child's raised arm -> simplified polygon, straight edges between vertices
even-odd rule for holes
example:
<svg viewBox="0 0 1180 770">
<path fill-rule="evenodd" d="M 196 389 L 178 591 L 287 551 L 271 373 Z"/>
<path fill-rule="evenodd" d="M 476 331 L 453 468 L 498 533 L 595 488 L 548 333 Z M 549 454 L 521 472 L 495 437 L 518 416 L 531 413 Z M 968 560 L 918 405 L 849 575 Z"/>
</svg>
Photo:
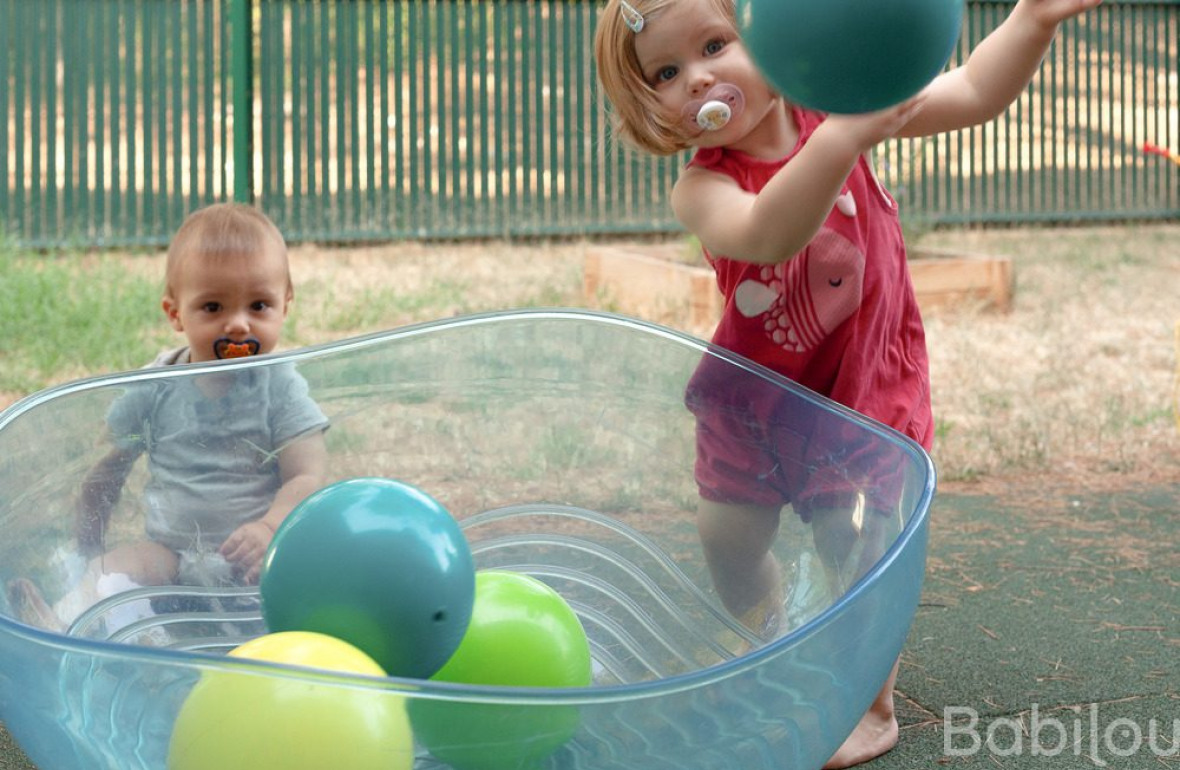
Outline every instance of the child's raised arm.
<svg viewBox="0 0 1180 770">
<path fill-rule="evenodd" d="M 937 77 L 926 90 L 928 98 L 921 112 L 898 132 L 898 136 L 920 136 L 955 130 L 989 121 L 1001 114 L 1019 97 L 1038 70 L 1045 54 L 1056 36 L 1060 24 L 1101 4 L 1102 0 L 1020 0 L 1006 20 L 973 50 L 963 65 Z"/>
<path fill-rule="evenodd" d="M 678 180 L 671 195 L 672 208 L 683 225 L 712 253 L 747 262 L 769 264 L 786 261 L 802 250 L 814 237 L 832 209 L 844 183 L 859 157 L 907 123 L 922 106 L 924 94 L 880 112 L 851 116 L 834 116 L 825 121 L 798 153 L 757 195 L 743 190 L 728 176 L 693 167 L 686 170 Z"/>
</svg>

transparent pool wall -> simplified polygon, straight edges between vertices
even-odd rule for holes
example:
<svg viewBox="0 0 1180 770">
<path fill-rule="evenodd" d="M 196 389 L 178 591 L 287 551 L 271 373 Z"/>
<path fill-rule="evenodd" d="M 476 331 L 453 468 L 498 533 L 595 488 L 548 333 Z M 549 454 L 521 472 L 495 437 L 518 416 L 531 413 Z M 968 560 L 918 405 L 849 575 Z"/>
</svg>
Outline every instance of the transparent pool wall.
<svg viewBox="0 0 1180 770">
<path fill-rule="evenodd" d="M 295 366 L 328 418 L 329 480 L 380 475 L 414 484 L 435 497 L 460 521 L 479 568 L 499 567 L 529 573 L 555 587 L 578 613 L 592 646 L 595 684 L 585 689 L 551 690 L 446 685 L 415 680 L 327 676 L 334 686 L 383 692 L 382 697 L 432 700 L 452 706 L 460 720 L 475 703 L 521 717 L 561 706 L 577 711 L 577 730 L 539 767 L 666 770 L 819 768 L 856 723 L 887 677 L 904 644 L 919 598 L 925 564 L 928 507 L 935 487 L 931 461 L 914 443 L 728 353 L 663 328 L 607 314 L 573 311 L 519 311 L 447 320 L 271 357 L 218 365 L 215 372 L 245 377 L 254 367 Z M 804 471 L 840 472 L 851 447 L 873 453 L 875 467 L 891 467 L 898 514 L 883 556 L 851 585 L 830 586 L 807 527 L 787 508 L 774 550 L 783 567 L 786 623 L 774 640 L 759 640 L 724 611 L 713 587 L 696 532 L 695 419 L 685 405 L 685 387 L 704 361 L 751 404 L 770 399 L 780 405 L 768 430 L 792 432 L 813 442 Z M 40 770 L 165 768 L 171 724 L 202 670 L 236 671 L 242 677 L 319 677 L 326 675 L 225 659 L 220 653 L 263 631 L 254 590 L 212 605 L 227 615 L 215 620 L 190 611 L 151 617 L 139 635 L 124 628 L 118 642 L 95 633 L 101 622 L 60 634 L 19 623 L 6 599 L 0 597 L 0 718 Z M 31 578 L 52 602 L 68 588 L 81 560 L 74 538 L 74 505 L 80 481 L 101 454 L 105 415 L 114 398 L 153 379 L 208 376 L 209 367 L 183 367 L 96 378 L 45 391 L 0 413 L 0 578 Z M 143 512 L 138 497 L 146 476 L 141 459 L 124 491 L 105 546 L 143 536 Z M 418 745 L 415 768 L 447 767 Z M 875 481 L 848 472 L 848 484 L 872 485 Z"/>
</svg>

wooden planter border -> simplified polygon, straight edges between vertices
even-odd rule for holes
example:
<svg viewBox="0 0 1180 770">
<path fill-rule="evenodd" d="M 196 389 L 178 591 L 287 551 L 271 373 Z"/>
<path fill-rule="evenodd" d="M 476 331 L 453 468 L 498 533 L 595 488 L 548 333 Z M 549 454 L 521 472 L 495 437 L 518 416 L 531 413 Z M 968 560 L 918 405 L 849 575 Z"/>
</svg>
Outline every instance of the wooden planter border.
<svg viewBox="0 0 1180 770">
<path fill-rule="evenodd" d="M 676 262 L 675 255 L 683 250 L 683 245 L 632 246 L 628 247 L 601 245 L 588 248 L 584 265 L 584 295 L 588 304 L 686 330 L 704 336 L 711 333 L 722 311 L 722 298 L 716 287 L 714 274 L 710 268 Z M 1011 306 L 1013 278 L 1010 258 L 917 248 L 910 255 L 910 271 L 922 312 L 969 306 L 1007 313 Z"/>
</svg>

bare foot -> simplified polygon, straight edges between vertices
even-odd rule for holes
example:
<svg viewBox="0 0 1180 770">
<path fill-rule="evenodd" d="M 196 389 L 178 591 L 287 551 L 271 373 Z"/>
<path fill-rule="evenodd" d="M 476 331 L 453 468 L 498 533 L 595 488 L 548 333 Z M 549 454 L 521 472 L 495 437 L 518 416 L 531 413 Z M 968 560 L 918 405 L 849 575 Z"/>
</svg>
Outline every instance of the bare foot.
<svg viewBox="0 0 1180 770">
<path fill-rule="evenodd" d="M 887 753 L 895 746 L 898 740 L 898 724 L 896 719 L 882 720 L 878 718 L 870 711 L 863 718 L 851 734 L 823 767 L 826 770 L 834 770 L 855 766 Z"/>
<path fill-rule="evenodd" d="M 824 766 L 824 770 L 837 770 L 854 766 L 869 761 L 890 751 L 898 742 L 899 728 L 896 720 L 893 697 L 893 689 L 898 669 L 896 662 L 889 678 L 866 713 L 850 735 Z"/>
<path fill-rule="evenodd" d="M 6 587 L 9 601 L 19 620 L 24 623 L 60 633 L 66 631 L 66 626 L 44 599 L 36 585 L 26 578 L 18 578 L 9 582 Z"/>
</svg>

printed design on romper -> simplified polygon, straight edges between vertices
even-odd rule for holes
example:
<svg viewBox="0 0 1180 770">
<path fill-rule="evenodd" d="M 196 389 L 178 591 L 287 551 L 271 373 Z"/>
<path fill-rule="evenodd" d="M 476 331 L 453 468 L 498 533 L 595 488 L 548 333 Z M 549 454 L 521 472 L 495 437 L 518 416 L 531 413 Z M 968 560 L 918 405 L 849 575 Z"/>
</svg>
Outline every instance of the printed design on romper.
<svg viewBox="0 0 1180 770">
<path fill-rule="evenodd" d="M 850 190 L 845 190 L 841 195 L 837 197 L 835 204 L 836 209 L 845 216 L 851 218 L 855 218 L 857 213 L 857 207 L 855 199 Z"/>
<path fill-rule="evenodd" d="M 813 349 L 830 333 L 855 312 L 862 299 L 865 256 L 857 246 L 845 237 L 825 226 L 802 252 L 784 263 L 762 266 L 758 280 L 749 279 L 738 285 L 734 295 L 735 306 L 744 317 L 761 319 L 764 332 L 773 343 L 789 352 L 801 353 Z"/>
</svg>

